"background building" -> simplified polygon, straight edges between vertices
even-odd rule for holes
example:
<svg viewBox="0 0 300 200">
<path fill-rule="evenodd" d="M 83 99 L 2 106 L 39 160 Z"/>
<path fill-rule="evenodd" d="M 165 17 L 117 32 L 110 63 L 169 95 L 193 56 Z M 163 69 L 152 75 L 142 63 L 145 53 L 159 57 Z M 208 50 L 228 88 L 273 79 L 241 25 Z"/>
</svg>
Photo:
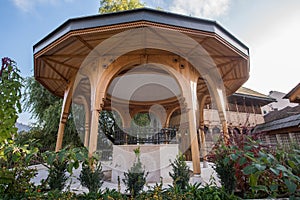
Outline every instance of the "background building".
<svg viewBox="0 0 300 200">
<path fill-rule="evenodd" d="M 255 128 L 254 133 L 260 134 L 260 139 L 267 144 L 274 146 L 278 146 L 278 144 L 283 147 L 291 147 L 291 145 L 295 145 L 300 146 L 300 104 L 299 106 L 300 100 L 300 84 L 299 84 L 294 88 L 287 94 L 283 95 L 283 99 L 294 104 L 289 104 L 283 109 L 273 111 L 264 116 L 265 122 L 259 125 Z"/>
</svg>

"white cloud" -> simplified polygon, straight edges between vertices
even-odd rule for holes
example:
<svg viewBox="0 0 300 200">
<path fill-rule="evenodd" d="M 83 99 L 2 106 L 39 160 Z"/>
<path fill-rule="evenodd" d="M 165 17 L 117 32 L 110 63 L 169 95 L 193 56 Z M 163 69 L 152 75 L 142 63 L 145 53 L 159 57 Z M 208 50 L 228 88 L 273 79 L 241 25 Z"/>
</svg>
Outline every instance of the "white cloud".
<svg viewBox="0 0 300 200">
<path fill-rule="evenodd" d="M 231 0 L 173 0 L 169 7 L 170 10 L 174 12 L 193 16 L 200 17 L 211 18 L 215 18 L 226 14 L 229 9 L 230 3 Z"/>
<path fill-rule="evenodd" d="M 61 2 L 61 0 L 12 0 L 15 5 L 16 6 L 20 9 L 25 12 L 29 12 L 33 11 L 36 6 L 39 5 L 55 5 Z M 72 0 L 62 0 L 65 2 L 70 2 L 74 0 Z"/>
</svg>

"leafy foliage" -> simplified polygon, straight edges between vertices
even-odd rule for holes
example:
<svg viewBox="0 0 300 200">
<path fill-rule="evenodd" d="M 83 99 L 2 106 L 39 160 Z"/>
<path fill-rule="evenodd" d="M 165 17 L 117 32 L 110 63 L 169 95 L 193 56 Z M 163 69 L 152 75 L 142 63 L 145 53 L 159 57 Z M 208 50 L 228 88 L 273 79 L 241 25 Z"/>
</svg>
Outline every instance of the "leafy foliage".
<svg viewBox="0 0 300 200">
<path fill-rule="evenodd" d="M 98 193 L 103 183 L 103 179 L 104 175 L 102 171 L 102 167 L 100 162 L 99 162 L 94 158 L 93 157 L 89 159 L 89 162 L 83 162 L 82 166 L 82 170 L 80 174 L 79 179 L 82 185 L 88 188 L 90 193 Z"/>
<path fill-rule="evenodd" d="M 100 4 L 99 13 L 103 14 L 104 13 L 109 13 L 114 12 L 127 10 L 131 10 L 137 8 L 141 8 L 145 6 L 145 4 L 140 2 L 140 0 L 100 0 Z"/>
<path fill-rule="evenodd" d="M 185 161 L 185 156 L 182 154 L 181 154 L 177 156 L 173 163 L 171 163 L 173 173 L 169 172 L 170 177 L 173 179 L 173 184 L 181 189 L 185 189 L 188 186 L 190 177 L 189 171 L 189 167 L 187 165 Z"/>
<path fill-rule="evenodd" d="M 20 72 L 17 67 L 16 62 L 8 58 L 2 58 L 2 63 L 0 71 L 0 106 L 1 104 L 0 111 L 0 142 L 2 142 L 6 139 L 10 138 L 12 135 L 17 133 L 17 129 L 15 125 L 18 115 L 17 114 L 21 112 L 21 106 L 20 102 L 21 96 L 22 80 L 24 79 L 20 76 Z"/>
<path fill-rule="evenodd" d="M 212 155 L 209 156 L 211 160 L 216 164 L 216 170 L 220 178 L 223 185 L 229 193 L 233 189 L 240 192 L 240 194 L 247 198 L 286 197 L 299 197 L 300 181 L 299 173 L 300 169 L 300 151 L 297 149 L 286 151 L 279 148 L 271 149 L 267 146 L 262 145 L 255 135 L 248 136 L 242 135 L 232 135 L 229 145 L 220 144 L 214 148 Z M 230 181 L 233 181 L 232 185 L 224 185 L 226 184 L 230 184 Z M 235 177 L 233 178 L 233 172 Z"/>
<path fill-rule="evenodd" d="M 124 177 L 123 181 L 127 188 L 126 191 L 131 193 L 131 194 L 134 198 L 143 188 L 146 182 L 146 178 L 148 174 L 149 173 L 145 173 L 144 168 L 143 170 L 142 164 L 140 160 L 140 152 L 139 148 L 138 148 L 134 150 L 134 152 L 136 156 L 136 160 L 133 165 L 128 171 L 124 173 L 125 179 Z"/>
<path fill-rule="evenodd" d="M 25 109 L 31 112 L 32 115 L 37 121 L 36 127 L 34 127 L 34 130 L 29 132 L 27 136 L 32 139 L 34 136 L 38 136 L 43 147 L 48 150 L 54 150 L 56 141 L 57 133 L 59 125 L 62 103 L 61 99 L 53 95 L 41 85 L 32 77 L 26 79 L 25 84 L 25 89 L 24 96 L 23 100 Z M 77 147 L 83 145 L 79 137 L 74 124 L 73 115 L 71 111 L 66 124 L 64 135 L 63 146 L 71 145 Z"/>
<path fill-rule="evenodd" d="M 66 174 L 66 172 L 70 172 L 68 173 L 72 175 L 73 169 L 77 169 L 79 166 L 80 161 L 85 162 L 88 157 L 88 152 L 86 148 L 75 148 L 69 149 L 71 148 L 67 147 L 57 152 L 51 151 L 47 151 L 42 154 L 44 162 L 48 165 L 44 165 L 48 168 L 49 173 L 47 178 L 44 182 L 45 187 L 49 186 L 50 190 L 57 190 L 61 191 L 64 189 L 66 182 L 69 177 Z"/>
<path fill-rule="evenodd" d="M 22 197 L 26 191 L 32 191 L 35 189 L 34 184 L 29 182 L 35 175 L 37 169 L 29 168 L 27 167 L 31 160 L 37 156 L 38 150 L 37 148 L 33 148 L 28 144 L 18 145 L 20 144 L 15 144 L 13 140 L 5 140 L 0 146 L 0 196 L 1 196 L 7 199 L 11 199 L 14 197 Z"/>
<path fill-rule="evenodd" d="M 217 144 L 213 150 L 213 157 L 212 155 L 210 156 L 211 160 L 215 163 L 215 170 L 217 173 L 219 178 L 220 178 L 222 186 L 225 188 L 226 192 L 230 194 L 234 192 L 236 188 L 236 182 L 237 184 L 236 175 L 235 162 L 234 162 L 227 156 L 231 154 L 231 151 L 227 145 L 223 143 L 223 139 L 217 143 Z"/>
</svg>

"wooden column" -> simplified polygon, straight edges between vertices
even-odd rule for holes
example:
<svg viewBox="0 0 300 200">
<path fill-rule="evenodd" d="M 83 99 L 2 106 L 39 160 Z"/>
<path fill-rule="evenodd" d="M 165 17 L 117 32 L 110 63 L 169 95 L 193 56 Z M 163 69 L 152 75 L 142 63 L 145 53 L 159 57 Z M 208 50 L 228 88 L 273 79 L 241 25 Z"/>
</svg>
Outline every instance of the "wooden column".
<svg viewBox="0 0 300 200">
<path fill-rule="evenodd" d="M 190 136 L 191 144 L 191 148 L 193 167 L 193 173 L 197 175 L 201 174 L 200 161 L 200 157 L 199 150 L 197 133 L 196 124 L 195 113 L 193 109 L 191 109 L 188 111 L 189 127 Z"/>
<path fill-rule="evenodd" d="M 227 103 L 225 95 L 225 89 L 223 85 L 223 82 L 220 82 L 217 78 L 216 80 L 216 76 L 211 75 L 207 75 L 203 78 L 208 82 L 207 86 L 209 89 L 210 94 L 211 98 L 215 101 L 217 107 L 220 120 L 222 124 L 223 130 L 223 134 L 224 140 L 227 145 L 229 137 L 228 130 L 227 120 L 226 113 L 226 109 Z"/>
<path fill-rule="evenodd" d="M 91 126 L 90 131 L 89 148 L 89 156 L 91 157 L 93 154 L 97 149 L 98 130 L 99 116 L 99 112 L 101 111 L 97 109 L 93 109 L 91 112 Z"/>
<path fill-rule="evenodd" d="M 180 65 L 178 71 L 181 75 L 176 77 L 179 83 L 182 90 L 182 95 L 186 105 L 186 109 L 187 113 L 189 130 L 190 137 L 191 153 L 193 166 L 193 170 L 194 176 L 197 176 L 201 174 L 200 160 L 200 156 L 198 140 L 197 127 L 197 118 L 196 116 L 198 111 L 197 88 L 197 83 L 199 75 L 197 71 L 185 60 L 179 61 Z"/>
<path fill-rule="evenodd" d="M 207 97 L 206 94 L 204 97 L 203 95 L 199 97 L 199 114 L 200 126 L 199 130 L 201 142 L 201 146 L 200 146 L 203 158 L 203 168 L 207 168 L 208 167 L 207 160 L 206 140 L 204 130 L 204 108 Z"/>
<path fill-rule="evenodd" d="M 88 105 L 84 106 L 85 108 L 85 135 L 84 142 L 84 146 L 87 147 L 89 146 L 90 128 L 90 110 Z"/>
<path fill-rule="evenodd" d="M 65 124 L 67 120 L 69 113 L 69 111 L 72 99 L 73 81 L 71 81 L 68 85 L 64 93 L 64 96 L 62 108 L 60 119 L 59 127 L 57 137 L 57 139 L 55 151 L 57 152 L 58 151 L 62 148 L 62 144 L 65 127 Z"/>
<path fill-rule="evenodd" d="M 197 127 L 197 119 L 196 114 L 198 106 L 197 93 L 197 83 L 198 77 L 195 73 L 195 72 L 190 69 L 192 68 L 187 68 L 189 69 L 187 79 L 189 88 L 189 93 L 186 97 L 188 113 L 188 117 L 190 134 L 191 150 L 193 166 L 193 171 L 194 175 L 200 175 L 201 173 L 200 160 L 200 156 L 198 140 Z M 188 66 L 187 62 L 185 66 Z"/>
</svg>

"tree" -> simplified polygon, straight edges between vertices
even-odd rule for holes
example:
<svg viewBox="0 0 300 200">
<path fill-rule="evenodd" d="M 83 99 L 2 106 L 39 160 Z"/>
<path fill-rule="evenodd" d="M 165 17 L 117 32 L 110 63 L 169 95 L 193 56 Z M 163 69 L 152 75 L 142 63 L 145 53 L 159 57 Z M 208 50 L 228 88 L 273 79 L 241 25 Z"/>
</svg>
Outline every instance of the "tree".
<svg viewBox="0 0 300 200">
<path fill-rule="evenodd" d="M 34 130 L 35 134 L 39 139 L 41 143 L 45 149 L 54 149 L 59 125 L 62 103 L 62 99 L 53 95 L 41 85 L 32 77 L 26 79 L 25 84 L 24 100 L 23 101 L 25 110 L 31 112 L 33 117 L 38 121 Z M 63 145 L 81 146 L 83 144 L 81 142 L 74 124 L 73 115 L 71 111 L 66 124 L 64 135 Z M 37 134 L 37 129 L 40 134 Z"/>
<path fill-rule="evenodd" d="M 140 0 L 100 0 L 100 4 L 99 13 L 103 14 L 106 13 L 121 11 L 130 10 L 138 8 L 141 8 L 145 6 L 145 4 L 140 2 Z"/>
<path fill-rule="evenodd" d="M 17 114 L 21 112 L 21 106 L 20 102 L 21 96 L 22 80 L 24 79 L 20 76 L 20 72 L 17 67 L 16 62 L 8 58 L 2 58 L 2 65 L 0 71 L 0 106 L 1 104 L 0 111 L 0 142 L 8 138 L 12 135 L 17 133 L 17 129 L 15 125 L 18 116 Z"/>
</svg>

